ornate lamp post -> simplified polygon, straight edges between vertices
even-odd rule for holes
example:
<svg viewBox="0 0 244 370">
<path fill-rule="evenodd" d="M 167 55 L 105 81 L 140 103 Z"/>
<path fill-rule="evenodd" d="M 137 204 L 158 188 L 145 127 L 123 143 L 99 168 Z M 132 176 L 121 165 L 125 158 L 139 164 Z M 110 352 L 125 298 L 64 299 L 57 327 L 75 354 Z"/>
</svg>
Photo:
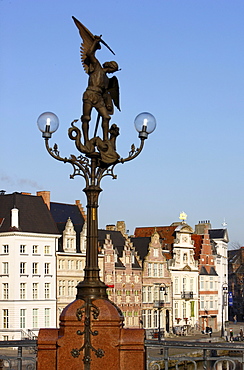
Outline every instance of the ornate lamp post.
<svg viewBox="0 0 244 370">
<path fill-rule="evenodd" d="M 158 340 L 160 343 L 161 339 L 161 333 L 160 316 L 161 310 L 164 306 L 165 302 L 164 300 L 161 300 L 161 292 L 164 292 L 164 295 L 166 299 L 167 293 L 166 289 L 167 287 L 165 283 L 157 283 L 154 285 L 158 285 L 159 289 L 159 300 L 155 300 L 154 303 L 154 308 L 157 308 L 158 310 Z M 163 284 L 165 286 L 160 286 Z"/>
<path fill-rule="evenodd" d="M 80 176 L 84 178 L 86 186 L 83 190 L 86 195 L 87 203 L 87 239 L 86 262 L 84 278 L 77 286 L 77 299 L 85 300 L 85 304 L 76 315 L 79 321 L 84 313 L 86 330 L 79 335 L 85 335 L 84 346 L 78 350 L 74 350 L 72 354 L 75 358 L 79 356 L 80 351 L 84 350 L 85 354 L 83 360 L 89 370 L 90 355 L 92 349 L 98 357 L 104 356 L 101 349 L 96 350 L 91 346 L 90 335 L 98 335 L 91 332 L 90 322 L 91 314 L 96 317 L 100 314 L 91 301 L 98 298 L 107 299 L 106 285 L 100 280 L 98 262 L 98 203 L 99 195 L 102 190 L 100 184 L 103 177 L 110 176 L 115 180 L 114 167 L 118 164 L 130 161 L 139 155 L 149 134 L 154 131 L 156 124 L 155 118 L 149 113 L 145 112 L 138 115 L 135 119 L 135 128 L 139 132 L 140 144 L 138 148 L 133 144 L 126 158 L 121 158 L 116 149 L 116 139 L 119 134 L 119 128 L 115 123 L 109 127 L 110 116 L 113 112 L 113 103 L 119 109 L 118 92 L 118 82 L 116 77 L 108 78 L 106 73 L 112 73 L 118 70 L 117 62 L 106 62 L 101 66 L 94 53 L 101 48 L 101 43 L 107 45 L 99 36 L 93 36 L 77 19 L 73 18 L 83 40 L 81 51 L 81 57 L 83 65 L 89 76 L 88 86 L 83 96 L 83 113 L 81 117 L 82 131 L 75 125 L 79 120 L 74 120 L 68 130 L 68 137 L 74 141 L 79 154 L 66 157 L 61 156 L 57 144 L 54 144 L 53 148 L 49 146 L 49 140 L 60 124 L 58 118 L 54 113 L 46 112 L 40 115 L 37 121 L 38 126 L 42 133 L 48 153 L 56 160 L 72 164 L 73 172 L 70 177 Z M 93 137 L 89 138 L 89 126 L 91 111 L 94 107 L 98 111 L 98 116 Z M 102 119 L 103 139 L 96 135 L 100 118 Z"/>
<path fill-rule="evenodd" d="M 222 309 L 221 326 L 221 337 L 225 336 L 224 335 L 225 326 L 224 321 L 224 310 L 225 308 L 228 304 L 228 285 L 227 283 L 223 283 L 222 286 Z"/>
</svg>

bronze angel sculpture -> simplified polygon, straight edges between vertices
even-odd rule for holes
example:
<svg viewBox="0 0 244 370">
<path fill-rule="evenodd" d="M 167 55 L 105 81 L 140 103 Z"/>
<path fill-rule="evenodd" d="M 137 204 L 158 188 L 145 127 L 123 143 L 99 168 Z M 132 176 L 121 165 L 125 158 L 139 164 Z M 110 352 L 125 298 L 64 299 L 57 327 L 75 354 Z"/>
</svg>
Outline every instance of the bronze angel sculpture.
<svg viewBox="0 0 244 370">
<path fill-rule="evenodd" d="M 72 17 L 79 31 L 79 33 L 83 41 L 81 45 L 81 60 L 85 71 L 89 76 L 88 85 L 83 95 L 83 110 L 81 118 L 82 126 L 82 130 L 84 138 L 84 145 L 87 151 L 91 153 L 95 138 L 100 118 L 102 119 L 103 145 L 100 140 L 100 149 L 104 148 L 106 152 L 106 143 L 111 148 L 111 143 L 115 151 L 115 139 L 119 132 L 118 127 L 113 124 L 109 129 L 109 124 L 111 116 L 114 112 L 114 104 L 120 111 L 119 98 L 119 85 L 116 77 L 108 78 L 107 74 L 118 71 L 118 64 L 114 61 L 106 62 L 101 65 L 95 55 L 96 51 L 101 48 L 101 43 L 108 47 L 110 51 L 114 54 L 112 50 L 108 46 L 102 39 L 101 36 L 95 36 L 81 23 L 74 17 Z M 91 113 L 93 108 L 97 109 L 98 115 L 93 139 L 89 140 L 89 123 L 91 119 Z"/>
</svg>

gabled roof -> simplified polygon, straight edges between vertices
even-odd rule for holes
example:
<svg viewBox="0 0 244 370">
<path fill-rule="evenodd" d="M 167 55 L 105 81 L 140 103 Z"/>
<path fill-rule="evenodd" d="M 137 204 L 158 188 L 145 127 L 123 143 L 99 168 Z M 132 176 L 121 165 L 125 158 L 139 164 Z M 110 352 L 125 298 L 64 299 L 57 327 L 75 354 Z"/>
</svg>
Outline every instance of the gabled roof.
<svg viewBox="0 0 244 370">
<path fill-rule="evenodd" d="M 209 229 L 209 235 L 210 239 L 219 239 L 223 240 L 227 242 L 229 242 L 228 234 L 227 229 Z"/>
<path fill-rule="evenodd" d="M 77 204 L 68 204 L 62 203 L 50 202 L 50 211 L 54 220 L 56 223 L 60 233 L 62 234 L 65 228 L 68 219 L 70 218 L 73 224 L 76 234 L 76 248 L 77 252 L 80 252 L 80 234 L 83 228 L 85 221 L 83 215 L 80 210 Z M 59 240 L 59 251 L 62 251 L 63 243 L 63 238 L 62 236 Z"/>
<path fill-rule="evenodd" d="M 19 226 L 18 230 L 25 232 L 33 233 L 52 234 L 60 234 L 50 212 L 43 200 L 41 196 L 34 196 L 15 192 L 12 194 L 0 195 L 0 218 L 4 219 L 0 226 L 0 232 L 7 232 L 11 230 L 11 209 L 16 208 L 19 210 Z"/>
<path fill-rule="evenodd" d="M 104 243 L 107 235 L 110 235 L 110 239 L 112 240 L 112 245 L 113 243 L 114 248 L 117 248 L 120 257 L 122 256 L 122 252 L 124 248 L 125 242 L 125 236 L 124 238 L 120 231 L 110 230 L 99 229 L 98 232 L 98 242 L 101 247 Z"/>
<path fill-rule="evenodd" d="M 141 260 L 145 260 L 144 259 L 148 253 L 148 250 L 149 244 L 151 241 L 151 237 L 132 237 L 134 238 L 130 238 L 137 252 L 140 257 Z"/>
<path fill-rule="evenodd" d="M 215 276 L 219 276 L 218 275 L 214 267 L 212 265 L 210 268 L 209 275 Z"/>
<path fill-rule="evenodd" d="M 208 275 L 208 273 L 205 267 L 203 265 L 200 270 L 199 276 L 200 275 Z"/>
</svg>

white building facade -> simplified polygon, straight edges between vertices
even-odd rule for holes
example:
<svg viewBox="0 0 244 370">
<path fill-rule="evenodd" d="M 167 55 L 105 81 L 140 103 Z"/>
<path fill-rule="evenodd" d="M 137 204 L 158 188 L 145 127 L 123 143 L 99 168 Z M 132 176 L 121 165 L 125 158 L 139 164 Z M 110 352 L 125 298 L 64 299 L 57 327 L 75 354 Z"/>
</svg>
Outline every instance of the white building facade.
<svg viewBox="0 0 244 370">
<path fill-rule="evenodd" d="M 175 230 L 175 241 L 173 247 L 173 259 L 169 260 L 169 269 L 171 274 L 172 284 L 172 298 L 173 320 L 173 328 L 191 327 L 194 327 L 198 321 L 198 298 L 199 294 L 198 283 L 198 261 L 195 260 L 194 255 L 194 243 L 191 238 L 193 231 L 191 227 L 186 224 L 182 223 Z"/>
<path fill-rule="evenodd" d="M 56 251 L 57 241 L 59 237 L 57 229 L 41 197 L 35 197 L 18 193 L 0 196 L 0 217 L 1 221 L 0 228 L 0 340 L 10 340 L 35 337 L 41 327 L 56 327 Z M 15 208 L 11 208 L 12 204 L 16 204 Z"/>
</svg>

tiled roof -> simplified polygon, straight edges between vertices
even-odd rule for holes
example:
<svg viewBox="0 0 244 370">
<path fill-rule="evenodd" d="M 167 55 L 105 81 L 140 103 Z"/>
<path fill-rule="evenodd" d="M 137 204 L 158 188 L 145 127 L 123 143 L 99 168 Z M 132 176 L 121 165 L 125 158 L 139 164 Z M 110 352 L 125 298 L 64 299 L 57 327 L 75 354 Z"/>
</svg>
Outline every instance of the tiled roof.
<svg viewBox="0 0 244 370">
<path fill-rule="evenodd" d="M 16 208 L 19 210 L 19 230 L 23 232 L 37 233 L 48 234 L 59 234 L 58 230 L 54 221 L 46 205 L 41 197 L 18 193 L 17 192 L 12 194 L 0 195 L 0 218 L 5 218 L 0 226 L 0 232 L 5 232 L 10 231 L 11 227 L 11 209 Z"/>
<path fill-rule="evenodd" d="M 175 237 L 174 232 L 178 225 L 173 225 L 175 226 L 164 226 L 144 227 L 137 227 L 135 230 L 135 237 L 151 237 L 155 231 L 159 234 L 160 238 L 161 239 L 162 239 L 164 244 L 170 244 L 174 243 L 174 239 Z"/>
</svg>

